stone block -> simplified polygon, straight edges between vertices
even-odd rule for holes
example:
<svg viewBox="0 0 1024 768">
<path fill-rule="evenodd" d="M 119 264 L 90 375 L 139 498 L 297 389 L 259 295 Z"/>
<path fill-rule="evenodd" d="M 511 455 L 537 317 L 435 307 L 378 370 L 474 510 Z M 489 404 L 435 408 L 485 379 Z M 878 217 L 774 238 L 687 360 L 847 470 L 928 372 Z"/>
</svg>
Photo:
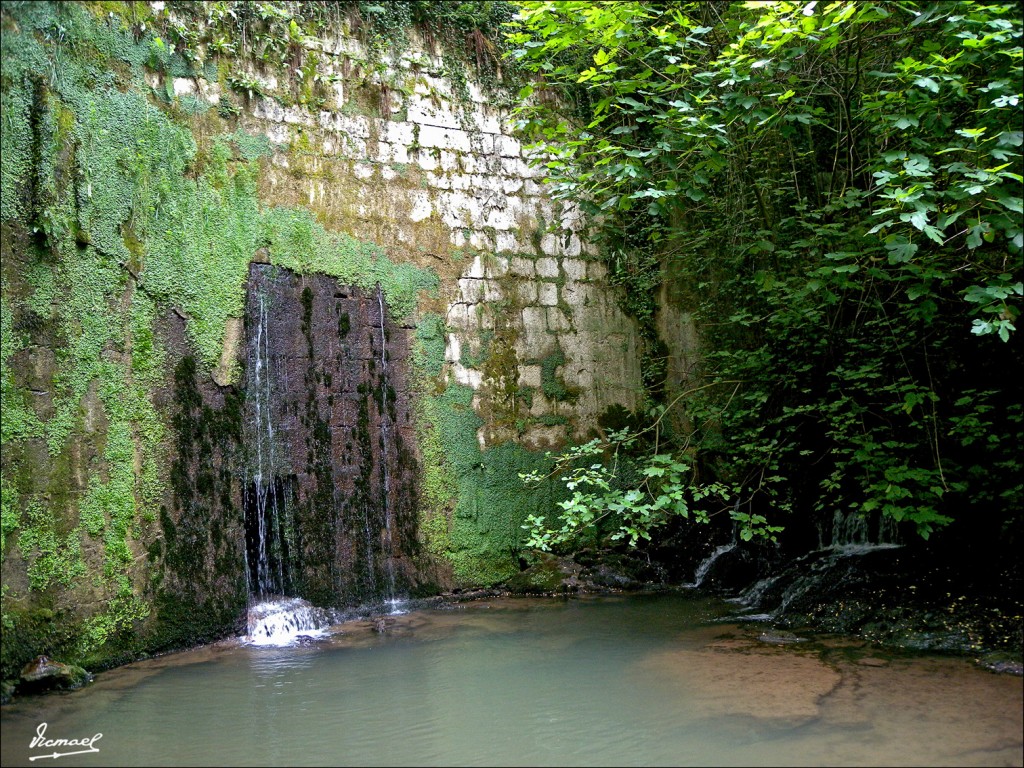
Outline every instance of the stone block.
<svg viewBox="0 0 1024 768">
<path fill-rule="evenodd" d="M 552 307 L 558 305 L 558 284 L 545 282 L 538 284 L 538 303 L 543 306 L 548 306 Z"/>
<path fill-rule="evenodd" d="M 550 336 L 547 332 L 546 307 L 529 306 L 521 309 L 522 325 L 522 332 L 519 338 L 524 347 L 524 354 L 520 354 L 520 359 L 542 356 L 550 343 Z M 517 353 L 520 348 L 517 344 Z"/>
<path fill-rule="evenodd" d="M 485 108 L 474 110 L 472 114 L 472 121 L 474 126 L 478 131 L 491 134 L 498 134 L 502 132 L 501 122 L 498 116 Z"/>
<path fill-rule="evenodd" d="M 461 357 L 461 342 L 457 334 L 448 334 L 445 349 L 445 362 L 458 362 Z"/>
<path fill-rule="evenodd" d="M 559 268 L 557 260 L 549 257 L 537 259 L 535 265 L 536 273 L 539 277 L 556 278 L 559 276 Z"/>
<path fill-rule="evenodd" d="M 478 332 L 484 330 L 493 330 L 495 326 L 494 312 L 489 304 L 485 303 L 481 303 L 473 306 L 473 315 Z"/>
<path fill-rule="evenodd" d="M 574 281 L 566 281 L 564 285 L 561 287 L 560 294 L 562 301 L 571 307 L 584 306 L 586 303 L 587 295 L 584 284 Z"/>
<path fill-rule="evenodd" d="M 462 174 L 452 174 L 451 176 L 447 177 L 449 182 L 448 189 L 464 191 L 471 188 L 470 177 Z"/>
<path fill-rule="evenodd" d="M 501 156 L 500 161 L 501 174 L 518 178 L 531 178 L 535 175 L 533 170 L 520 158 L 514 157 Z"/>
<path fill-rule="evenodd" d="M 490 251 L 494 250 L 494 244 L 489 234 L 475 230 L 470 233 L 469 244 L 473 247 L 481 250 Z"/>
<path fill-rule="evenodd" d="M 460 153 L 462 171 L 467 174 L 472 174 L 482 172 L 484 168 L 483 164 L 475 153 Z"/>
<path fill-rule="evenodd" d="M 457 303 L 449 306 L 446 315 L 446 324 L 453 328 L 462 329 L 469 329 L 477 327 L 476 317 L 471 305 L 463 303 Z"/>
<path fill-rule="evenodd" d="M 434 173 L 425 174 L 425 180 L 428 185 L 434 189 L 449 190 L 453 188 L 452 179 L 447 176 Z"/>
<path fill-rule="evenodd" d="M 512 274 L 531 278 L 536 275 L 535 264 L 533 260 L 519 256 L 513 256 L 510 260 L 510 270 Z"/>
<path fill-rule="evenodd" d="M 538 284 L 532 281 L 524 280 L 519 282 L 517 289 L 517 294 L 522 302 L 526 304 L 536 304 L 538 301 Z"/>
<path fill-rule="evenodd" d="M 587 263 L 581 260 L 568 258 L 562 260 L 561 265 L 567 279 L 573 281 L 586 279 L 586 273 Z"/>
<path fill-rule="evenodd" d="M 401 146 L 408 147 L 413 144 L 414 136 L 414 125 L 409 122 L 403 122 L 385 121 L 381 127 L 381 133 L 380 140 Z"/>
<path fill-rule="evenodd" d="M 484 193 L 502 194 L 503 182 L 502 178 L 498 176 L 489 174 L 474 174 L 472 177 L 472 185 L 474 190 L 477 194 Z"/>
<path fill-rule="evenodd" d="M 421 191 L 417 191 L 412 194 L 412 208 L 409 214 L 410 221 L 418 222 L 429 218 L 433 212 L 433 208 L 430 200 L 426 192 Z"/>
<path fill-rule="evenodd" d="M 264 131 L 270 141 L 275 144 L 286 144 L 289 139 L 289 131 L 284 125 L 276 124 L 271 124 L 266 126 Z"/>
<path fill-rule="evenodd" d="M 549 256 L 554 256 L 561 253 L 560 242 L 558 237 L 552 233 L 546 233 L 541 239 L 540 248 L 543 253 Z"/>
<path fill-rule="evenodd" d="M 518 140 L 508 135 L 502 134 L 495 136 L 494 145 L 495 151 L 503 157 L 507 157 L 520 158 L 522 151 L 522 145 Z"/>
<path fill-rule="evenodd" d="M 444 104 L 438 105 L 432 102 L 430 98 L 414 92 L 408 99 L 407 117 L 409 121 L 424 126 L 432 126 L 450 128 L 458 128 L 460 124 L 458 115 Z"/>
<path fill-rule="evenodd" d="M 484 266 L 486 278 L 499 278 L 508 274 L 509 268 L 509 258 L 498 256 L 493 256 L 485 260 Z"/>
<path fill-rule="evenodd" d="M 523 250 L 514 231 L 497 232 L 497 237 L 496 250 L 499 252 L 517 252 Z"/>
<path fill-rule="evenodd" d="M 432 125 L 420 125 L 419 140 L 422 147 L 457 150 L 468 153 L 471 149 L 469 136 L 467 132 L 461 129 L 440 127 Z"/>
<path fill-rule="evenodd" d="M 470 147 L 471 152 L 481 156 L 492 156 L 494 153 L 494 144 L 495 134 L 487 133 L 474 132 L 469 135 Z"/>
<path fill-rule="evenodd" d="M 456 153 L 449 151 L 442 151 L 440 154 L 440 167 L 443 172 L 448 173 L 455 171 L 458 167 L 458 156 Z"/>
<path fill-rule="evenodd" d="M 546 307 L 546 314 L 547 328 L 553 332 L 563 332 L 571 330 L 572 325 L 565 313 L 556 307 Z"/>
<path fill-rule="evenodd" d="M 464 273 L 464 277 L 479 279 L 483 279 L 485 276 L 485 269 L 481 255 L 476 255 L 468 269 Z"/>
<path fill-rule="evenodd" d="M 423 171 L 433 171 L 438 169 L 440 164 L 438 158 L 434 153 L 421 148 L 416 155 L 416 163 Z"/>
<path fill-rule="evenodd" d="M 486 302 L 495 302 L 499 301 L 504 297 L 499 283 L 492 280 L 484 280 L 482 282 L 484 286 L 484 295 L 483 300 Z"/>
<path fill-rule="evenodd" d="M 542 373 L 540 365 L 529 365 L 521 364 L 518 369 L 519 375 L 518 382 L 519 386 L 527 386 L 536 388 L 540 388 L 542 383 Z"/>
<path fill-rule="evenodd" d="M 274 99 L 259 97 L 256 101 L 253 111 L 253 115 L 258 119 L 279 123 L 284 121 L 285 108 Z M 323 127 L 334 130 L 333 123 Z M 320 116 L 331 116 L 332 113 L 323 112 Z"/>
<path fill-rule="evenodd" d="M 490 227 L 496 230 L 507 230 L 513 228 L 515 224 L 511 214 L 508 209 L 492 208 L 487 215 L 485 226 Z"/>
<path fill-rule="evenodd" d="M 366 140 L 358 137 L 346 135 L 342 134 L 342 152 L 345 156 L 355 159 L 368 157 L 367 144 Z"/>
<path fill-rule="evenodd" d="M 608 271 L 606 266 L 603 262 L 595 261 L 587 262 L 587 275 L 589 280 L 596 281 L 604 281 L 607 277 Z"/>
<path fill-rule="evenodd" d="M 475 390 L 480 389 L 482 382 L 482 374 L 479 370 L 467 368 L 457 362 L 452 364 L 451 371 L 457 383 L 467 386 Z"/>
<path fill-rule="evenodd" d="M 175 96 L 190 95 L 196 91 L 195 81 L 190 78 L 175 78 L 173 81 L 173 91 Z"/>
</svg>

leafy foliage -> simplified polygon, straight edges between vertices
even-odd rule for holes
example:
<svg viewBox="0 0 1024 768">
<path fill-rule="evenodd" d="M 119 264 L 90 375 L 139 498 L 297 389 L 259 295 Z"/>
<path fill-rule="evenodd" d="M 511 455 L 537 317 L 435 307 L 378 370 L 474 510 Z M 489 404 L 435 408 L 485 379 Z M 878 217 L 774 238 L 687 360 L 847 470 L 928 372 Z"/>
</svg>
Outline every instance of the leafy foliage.
<svg viewBox="0 0 1024 768">
<path fill-rule="evenodd" d="M 697 454 L 700 467 L 752 500 L 762 516 L 796 513 L 830 521 L 834 513 L 910 523 L 924 537 L 968 510 L 997 527 L 1021 501 L 1021 463 L 1011 448 L 1021 437 L 1021 408 L 1010 383 L 1020 374 L 1019 340 L 1014 336 L 1022 297 L 1021 166 L 1021 22 L 1019 6 L 1007 3 L 654 3 L 522 2 L 513 55 L 537 79 L 521 91 L 520 127 L 532 137 L 555 197 L 577 200 L 603 223 L 597 235 L 634 316 L 651 332 L 655 289 L 664 281 L 681 306 L 697 311 L 705 348 L 702 374 L 708 382 L 739 381 L 741 386 L 697 388 L 684 399 L 693 433 L 676 437 Z"/>
<path fill-rule="evenodd" d="M 526 546 L 546 551 L 568 545 L 578 545 L 585 536 L 598 537 L 604 533 L 610 542 L 625 540 L 631 547 L 643 540 L 651 541 L 653 533 L 676 516 L 707 524 L 711 515 L 727 511 L 738 524 L 740 537 L 748 541 L 756 537 L 773 541 L 781 526 L 769 526 L 763 516 L 740 511 L 738 494 L 741 489 L 719 482 L 701 483 L 696 481 L 694 468 L 685 460 L 668 453 L 651 453 L 637 457 L 632 454 L 639 436 L 624 429 L 567 449 L 557 456 L 553 470 L 544 477 L 537 471 L 519 475 L 526 484 L 533 485 L 556 475 L 571 495 L 557 503 L 561 528 L 550 529 L 544 516 L 531 514 L 523 528 L 530 532 Z M 709 512 L 711 504 L 717 508 Z"/>
</svg>

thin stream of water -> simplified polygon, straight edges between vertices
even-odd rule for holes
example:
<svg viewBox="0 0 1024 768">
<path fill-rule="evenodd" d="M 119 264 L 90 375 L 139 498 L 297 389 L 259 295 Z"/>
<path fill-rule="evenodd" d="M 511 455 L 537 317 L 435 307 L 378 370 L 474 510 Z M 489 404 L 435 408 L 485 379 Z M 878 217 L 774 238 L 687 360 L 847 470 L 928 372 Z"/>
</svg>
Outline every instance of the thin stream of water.
<svg viewBox="0 0 1024 768">
<path fill-rule="evenodd" d="M 22 700 L 0 711 L 0 765 L 27 765 L 44 750 L 28 746 L 43 721 L 49 738 L 81 738 L 101 733 L 97 753 L 60 758 L 61 765 L 916 765 L 1022 765 L 1024 696 L 1021 679 L 984 672 L 966 660 L 936 657 L 886 658 L 853 640 L 834 639 L 779 646 L 758 642 L 759 628 L 721 622 L 735 606 L 694 594 L 570 599 L 498 599 L 409 612 L 401 616 L 338 625 L 327 640 L 288 648 L 262 648 L 231 642 L 142 662 L 102 674 L 89 688 L 70 694 Z"/>
<path fill-rule="evenodd" d="M 388 368 L 387 335 L 385 324 L 386 315 L 383 292 L 379 282 L 376 289 L 379 314 L 379 325 L 381 349 L 380 359 L 381 365 L 381 398 L 380 419 L 381 451 L 383 458 L 381 466 L 383 490 L 382 501 L 384 508 L 384 551 L 385 565 L 388 578 L 388 594 L 386 602 L 393 606 L 397 605 L 396 588 L 393 559 L 394 555 L 392 530 L 393 526 L 390 499 L 391 488 L 389 463 L 390 439 L 387 389 L 388 391 Z"/>
</svg>

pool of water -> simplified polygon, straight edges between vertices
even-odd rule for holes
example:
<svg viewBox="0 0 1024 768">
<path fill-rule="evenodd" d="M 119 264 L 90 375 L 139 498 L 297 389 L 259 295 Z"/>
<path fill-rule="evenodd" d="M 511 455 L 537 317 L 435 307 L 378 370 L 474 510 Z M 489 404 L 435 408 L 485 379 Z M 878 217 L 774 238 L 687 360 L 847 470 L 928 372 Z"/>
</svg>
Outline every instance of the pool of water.
<svg viewBox="0 0 1024 768">
<path fill-rule="evenodd" d="M 142 662 L 104 673 L 90 686 L 74 693 L 21 699 L 0 711 L 0 761 L 4 765 L 521 765 L 1023 765 L 1024 684 L 1020 678 L 991 674 L 964 660 L 937 657 L 887 658 L 852 640 L 833 637 L 786 645 L 761 642 L 762 625 L 723 622 L 732 605 L 686 594 L 556 599 L 497 599 L 415 611 L 381 620 L 349 622 L 315 644 L 285 648 L 254 647 L 233 641 Z M 77 747 L 30 746 L 43 722 L 46 739 L 84 740 L 102 733 L 89 753 L 52 758 Z"/>
</svg>

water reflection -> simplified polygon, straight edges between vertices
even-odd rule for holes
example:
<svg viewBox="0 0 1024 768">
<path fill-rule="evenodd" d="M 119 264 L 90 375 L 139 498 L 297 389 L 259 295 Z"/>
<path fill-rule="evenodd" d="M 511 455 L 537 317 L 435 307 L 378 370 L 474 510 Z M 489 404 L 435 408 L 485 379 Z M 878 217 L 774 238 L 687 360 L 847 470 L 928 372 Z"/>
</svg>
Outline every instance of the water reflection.
<svg viewBox="0 0 1024 768">
<path fill-rule="evenodd" d="M 1022 765 L 1022 680 L 983 672 L 963 660 L 934 658 L 883 659 L 859 643 L 841 640 L 783 645 L 758 642 L 762 627 L 715 623 L 734 606 L 700 598 L 668 595 L 638 598 L 563 600 L 494 600 L 447 610 L 425 610 L 343 625 L 327 640 L 307 647 L 265 648 L 228 644 L 133 665 L 105 674 L 84 692 L 24 701 L 1 712 L 2 765 L 28 765 L 30 737 L 41 720 L 49 723 L 49 733 L 67 738 L 103 731 L 99 755 L 61 758 L 61 765 L 513 765 L 669 764 L 674 765 Z"/>
</svg>

